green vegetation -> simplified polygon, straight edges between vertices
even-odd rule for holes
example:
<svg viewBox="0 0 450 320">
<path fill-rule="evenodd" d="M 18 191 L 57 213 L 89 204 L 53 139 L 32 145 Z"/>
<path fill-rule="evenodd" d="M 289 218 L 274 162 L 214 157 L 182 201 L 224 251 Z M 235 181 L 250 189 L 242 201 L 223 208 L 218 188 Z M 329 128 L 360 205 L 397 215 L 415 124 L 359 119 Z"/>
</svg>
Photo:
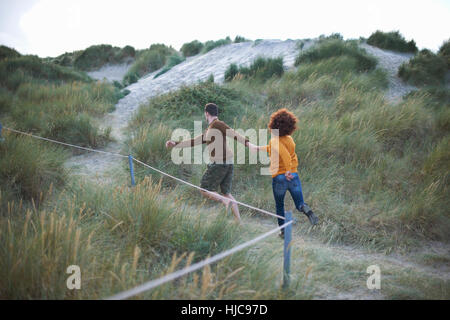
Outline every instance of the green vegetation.
<svg viewBox="0 0 450 320">
<path fill-rule="evenodd" d="M 216 40 L 209 40 L 204 43 L 199 42 L 201 41 L 196 40 L 183 44 L 180 50 L 185 57 L 193 56 L 199 54 L 199 53 L 204 54 L 220 46 L 226 45 L 228 44 L 250 41 L 240 36 L 236 36 L 233 42 L 229 36 L 225 37 L 227 38 Z"/>
<path fill-rule="evenodd" d="M 29 131 L 50 138 L 54 138 L 65 142 L 76 143 L 85 146 L 97 147 L 103 145 L 109 138 L 109 130 L 100 131 L 93 118 L 114 110 L 114 105 L 122 95 L 121 91 L 108 83 L 94 82 L 84 73 L 44 61 L 35 56 L 21 56 L 17 58 L 10 58 L 0 61 L 0 111 L 5 120 L 3 122 L 20 130 Z"/>
<path fill-rule="evenodd" d="M 125 46 L 124 48 L 114 47 L 110 45 L 103 44 L 101 45 L 95 45 L 91 46 L 86 49 L 68 53 L 67 52 L 55 58 L 49 59 L 49 62 L 63 66 L 70 67 L 74 67 L 79 70 L 88 71 L 98 69 L 107 64 L 117 64 L 134 59 L 136 52 L 132 46 Z"/>
<path fill-rule="evenodd" d="M 275 58 L 271 58 L 257 57 L 252 63 L 249 67 L 240 66 L 239 69 L 236 64 L 231 64 L 227 69 L 224 76 L 225 81 L 231 81 L 237 77 L 248 79 L 253 79 L 259 81 L 265 81 L 273 77 L 281 77 L 284 72 L 283 63 L 283 57 Z"/>
<path fill-rule="evenodd" d="M 22 57 L 7 59 L 0 62 L 0 86 L 7 88 L 8 90 L 15 91 L 23 83 L 34 82 L 59 83 L 74 81 L 88 82 L 92 81 L 85 73 L 76 71 L 53 64 L 44 62 L 36 56 L 20 56 Z"/>
<path fill-rule="evenodd" d="M 252 40 L 247 39 L 244 37 L 237 35 L 234 40 L 233 43 L 237 43 L 248 42 Z"/>
<path fill-rule="evenodd" d="M 15 58 L 20 57 L 20 55 L 15 49 L 7 47 L 3 45 L 0 45 L 0 60 L 2 60 L 8 58 Z"/>
<path fill-rule="evenodd" d="M 161 186 L 147 178 L 132 190 L 126 187 L 99 187 L 88 184 L 75 184 L 65 189 L 61 195 L 43 205 L 39 209 L 22 207 L 10 204 L 7 215 L 0 220 L 0 256 L 0 298 L 7 299 L 101 299 L 189 265 L 237 244 L 254 235 L 254 230 L 244 234 L 222 213 L 212 213 L 206 210 L 194 210 L 183 200 L 177 200 L 176 192 L 162 196 Z M 254 256 L 243 251 L 202 270 L 137 296 L 148 299 L 262 299 L 283 299 L 286 294 L 280 291 L 274 272 L 267 272 L 268 262 L 275 256 L 280 259 L 280 252 L 258 257 L 258 263 L 254 263 Z M 66 290 L 66 267 L 72 264 L 80 266 L 83 275 L 81 286 L 83 290 Z M 300 290 L 290 294 L 290 297 L 304 298 L 308 296 Z M 298 288 L 302 283 L 298 280 L 293 282 Z"/>
<path fill-rule="evenodd" d="M 183 44 L 180 50 L 186 58 L 187 57 L 193 56 L 199 54 L 202 49 L 203 49 L 204 45 L 200 42 L 197 40 L 195 40 L 188 43 Z"/>
<path fill-rule="evenodd" d="M 300 53 L 295 62 L 296 66 L 306 63 L 316 62 L 334 57 L 346 56 L 352 58 L 356 63 L 355 67 L 357 71 L 362 72 L 373 70 L 377 63 L 375 58 L 367 54 L 365 50 L 359 47 L 356 41 L 349 40 L 345 41 L 339 38 L 339 35 L 333 35 L 326 38 L 324 37 L 319 40 L 319 44 L 305 51 Z"/>
<path fill-rule="evenodd" d="M 374 46 L 384 49 L 396 51 L 401 52 L 407 52 L 416 53 L 418 50 L 414 40 L 410 40 L 408 43 L 405 39 L 398 31 L 386 32 L 379 31 L 379 30 L 371 34 L 371 35 L 367 40 L 367 44 Z"/>
<path fill-rule="evenodd" d="M 168 58 L 168 61 L 162 70 L 155 75 L 154 78 L 156 78 L 165 73 L 175 66 L 175 65 L 179 64 L 184 61 L 185 61 L 185 58 L 176 53 L 175 53 Z"/>
<path fill-rule="evenodd" d="M 414 57 L 408 62 L 401 65 L 397 74 L 406 82 L 417 86 L 430 85 L 437 85 L 444 84 L 447 67 L 446 62 L 444 58 L 426 49 L 423 49 Z"/>
<path fill-rule="evenodd" d="M 220 46 L 226 45 L 232 43 L 232 40 L 228 36 L 224 39 L 220 39 L 215 41 L 211 40 L 205 42 L 203 47 L 202 49 L 202 53 L 206 53 Z"/>
<path fill-rule="evenodd" d="M 445 61 L 447 65 L 447 69 L 450 70 L 450 40 L 446 40 L 440 48 L 438 52 L 438 55 L 442 57 Z"/>
<path fill-rule="evenodd" d="M 166 45 L 162 44 L 152 44 L 149 49 L 143 50 L 138 52 L 137 56 L 135 61 L 125 76 L 124 75 L 123 84 L 126 86 L 135 82 L 141 77 L 146 74 L 157 70 L 161 68 L 165 65 L 168 58 L 169 57 L 175 54 L 175 50 L 171 47 L 167 47 Z"/>
<path fill-rule="evenodd" d="M 106 83 L 98 82 L 94 84 L 86 84 L 74 82 L 70 84 L 54 85 L 46 85 L 30 83 L 23 83 L 17 90 L 14 101 L 11 105 L 8 115 L 15 128 L 26 131 L 30 131 L 46 137 L 83 146 L 99 147 L 109 140 L 109 130 L 100 131 L 91 116 L 100 116 L 114 110 L 114 104 L 118 100 L 117 91 L 114 87 Z"/>
</svg>

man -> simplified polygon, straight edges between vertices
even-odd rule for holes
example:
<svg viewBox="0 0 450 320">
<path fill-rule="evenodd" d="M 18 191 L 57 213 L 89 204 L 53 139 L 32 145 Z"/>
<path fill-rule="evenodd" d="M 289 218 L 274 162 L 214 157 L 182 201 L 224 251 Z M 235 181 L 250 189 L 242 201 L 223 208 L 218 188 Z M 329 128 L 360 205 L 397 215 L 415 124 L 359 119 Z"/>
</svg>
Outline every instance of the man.
<svg viewBox="0 0 450 320">
<path fill-rule="evenodd" d="M 166 147 L 183 148 L 206 143 L 207 145 L 211 162 L 209 163 L 201 181 L 201 188 L 208 190 L 210 192 L 201 191 L 202 195 L 208 198 L 223 203 L 227 208 L 231 201 L 231 208 L 237 222 L 240 222 L 240 215 L 237 203 L 231 194 L 231 190 L 233 174 L 233 164 L 234 156 L 226 142 L 226 136 L 230 137 L 247 146 L 249 141 L 244 137 L 240 135 L 223 122 L 218 119 L 218 107 L 213 103 L 209 103 L 205 105 L 204 114 L 209 125 L 203 134 L 188 140 L 177 142 L 170 140 L 166 142 Z M 217 193 L 219 186 L 223 195 L 222 197 Z"/>
</svg>

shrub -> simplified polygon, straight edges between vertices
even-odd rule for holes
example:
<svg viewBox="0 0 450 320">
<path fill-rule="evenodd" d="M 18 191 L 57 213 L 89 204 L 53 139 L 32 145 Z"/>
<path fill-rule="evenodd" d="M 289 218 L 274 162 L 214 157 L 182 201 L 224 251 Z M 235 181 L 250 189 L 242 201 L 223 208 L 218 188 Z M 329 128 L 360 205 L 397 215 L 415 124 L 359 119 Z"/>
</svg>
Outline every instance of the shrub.
<svg viewBox="0 0 450 320">
<path fill-rule="evenodd" d="M 234 64 L 230 64 L 228 68 L 226 69 L 224 77 L 225 81 L 232 81 L 237 74 L 238 74 L 239 70 L 237 65 L 233 63 Z"/>
<path fill-rule="evenodd" d="M 2 45 L 0 45 L 0 60 L 2 60 L 8 58 L 16 58 L 21 56 L 15 49 Z"/>
<path fill-rule="evenodd" d="M 10 110 L 13 100 L 14 95 L 8 90 L 2 87 L 0 87 L 0 114 L 3 113 L 7 112 Z"/>
<path fill-rule="evenodd" d="M 365 50 L 359 47 L 355 41 L 344 41 L 340 39 L 332 38 L 330 39 L 326 38 L 317 45 L 299 54 L 296 59 L 295 63 L 296 67 L 303 63 L 309 63 L 331 58 L 332 57 L 349 56 L 355 59 L 357 63 L 356 67 L 357 71 L 368 71 L 374 69 L 377 63 L 375 58 L 367 54 Z"/>
<path fill-rule="evenodd" d="M 166 64 L 163 69 L 154 76 L 154 79 L 165 73 L 175 66 L 176 65 L 181 63 L 186 60 L 185 59 L 185 58 L 176 53 L 174 54 L 173 54 L 168 58 L 168 62 Z"/>
<path fill-rule="evenodd" d="M 77 81 L 88 82 L 93 81 L 84 73 L 76 71 L 50 63 L 41 62 L 43 61 L 35 56 L 23 56 L 18 58 L 7 59 L 0 62 L 0 85 L 14 91 L 19 87 L 21 83 L 34 81 L 60 83 L 68 81 Z"/>
<path fill-rule="evenodd" d="M 166 63 L 167 57 L 175 53 L 174 49 L 163 44 L 152 44 L 150 48 L 142 51 L 138 54 L 137 58 L 124 77 L 123 83 L 125 86 L 138 81 L 138 79 L 144 75 L 155 71 L 163 67 Z"/>
<path fill-rule="evenodd" d="M 89 47 L 82 52 L 74 61 L 74 66 L 81 70 L 87 71 L 99 68 L 105 64 L 113 61 L 115 52 L 114 53 L 114 48 L 110 45 L 96 45 Z"/>
<path fill-rule="evenodd" d="M 205 42 L 204 46 L 202 50 L 202 53 L 206 53 L 220 46 L 226 45 L 232 43 L 231 39 L 228 37 L 224 38 L 226 39 L 221 39 L 216 41 L 210 40 Z"/>
<path fill-rule="evenodd" d="M 320 42 L 324 42 L 330 40 L 339 40 L 343 41 L 343 36 L 339 33 L 334 33 L 328 36 L 322 35 L 320 35 L 318 40 L 320 44 Z"/>
<path fill-rule="evenodd" d="M 17 136 L 13 133 L 6 135 L 5 141 L 0 144 L 0 184 L 2 187 L 13 191 L 16 196 L 23 197 L 28 200 L 34 199 L 36 201 L 43 200 L 41 194 L 42 191 L 46 192 L 52 184 L 56 186 L 61 185 L 64 181 L 66 174 L 64 167 L 64 162 L 68 155 L 58 147 L 51 145 L 46 142 L 37 141 L 29 137 Z"/>
<path fill-rule="evenodd" d="M 438 55 L 442 57 L 445 61 L 447 65 L 447 69 L 450 69 L 450 39 L 443 43 L 438 52 Z"/>
<path fill-rule="evenodd" d="M 203 49 L 204 45 L 200 42 L 198 40 L 194 40 L 194 41 L 187 43 L 183 44 L 180 50 L 186 58 L 187 57 L 197 55 Z"/>
<path fill-rule="evenodd" d="M 241 36 L 237 35 L 234 40 L 233 42 L 236 43 L 247 42 L 251 41 Z"/>
<path fill-rule="evenodd" d="M 401 34 L 397 31 L 387 32 L 387 33 L 380 31 L 376 31 L 368 38 L 367 43 L 374 46 L 378 47 L 382 49 L 386 49 L 401 52 L 406 52 L 417 53 L 418 49 L 414 41 L 414 40 L 407 42 Z"/>
<path fill-rule="evenodd" d="M 242 97 L 240 93 L 235 90 L 224 87 L 212 82 L 204 82 L 196 85 L 183 87 L 173 92 L 161 95 L 153 98 L 146 104 L 141 106 L 133 120 L 133 125 L 138 126 L 148 122 L 153 123 L 157 123 L 166 119 L 183 121 L 183 124 L 189 124 L 192 128 L 192 121 L 200 119 L 203 120 L 203 111 L 206 103 L 213 102 L 219 106 L 219 116 L 226 121 L 231 120 L 238 112 Z"/>
<path fill-rule="evenodd" d="M 117 101 L 120 91 L 107 83 L 98 82 L 94 84 L 77 83 L 58 85 L 48 85 L 33 83 L 23 83 L 17 90 L 14 105 L 9 114 L 11 120 L 15 122 L 18 129 L 27 131 L 31 131 L 44 136 L 71 143 L 94 147 L 103 145 L 109 138 L 108 131 L 100 131 L 89 116 L 100 116 L 114 109 L 114 105 Z"/>
<path fill-rule="evenodd" d="M 275 58 L 269 58 L 257 57 L 249 67 L 244 67 L 242 66 L 238 68 L 235 64 L 231 64 L 227 69 L 224 76 L 225 81 L 232 81 L 237 74 L 241 74 L 245 78 L 250 78 L 255 79 L 261 81 L 265 81 L 273 77 L 280 77 L 284 73 L 283 62 L 283 57 Z"/>
<path fill-rule="evenodd" d="M 136 53 L 136 51 L 134 47 L 127 45 L 121 50 L 121 54 L 120 56 L 121 58 L 130 57 L 135 57 Z"/>
<path fill-rule="evenodd" d="M 447 67 L 444 58 L 426 49 L 424 49 L 408 62 L 401 65 L 397 74 L 406 82 L 415 85 L 438 85 L 443 83 L 445 79 L 445 75 Z"/>
</svg>

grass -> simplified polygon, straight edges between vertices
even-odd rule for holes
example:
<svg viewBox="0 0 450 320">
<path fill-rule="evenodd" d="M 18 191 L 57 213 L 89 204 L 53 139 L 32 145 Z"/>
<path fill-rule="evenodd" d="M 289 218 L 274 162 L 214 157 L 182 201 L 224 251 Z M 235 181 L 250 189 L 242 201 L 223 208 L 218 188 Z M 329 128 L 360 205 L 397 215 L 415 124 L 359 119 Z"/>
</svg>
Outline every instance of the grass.
<svg viewBox="0 0 450 320">
<path fill-rule="evenodd" d="M 417 86 L 434 85 L 443 85 L 445 81 L 445 77 L 447 68 L 447 64 L 444 58 L 426 49 L 422 49 L 417 55 L 407 62 L 401 65 L 397 74 L 406 82 Z"/>
<path fill-rule="evenodd" d="M 180 50 L 183 53 L 184 57 L 188 57 L 196 55 L 200 53 L 204 46 L 204 44 L 197 40 L 193 40 L 193 41 L 186 43 L 183 44 Z"/>
<path fill-rule="evenodd" d="M 140 78 L 144 75 L 152 72 L 157 70 L 161 68 L 165 65 L 168 57 L 176 53 L 174 49 L 163 44 L 152 44 L 149 49 L 143 50 L 137 53 L 136 59 L 129 69 L 122 82 L 124 86 L 126 86 L 136 82 Z"/>
<path fill-rule="evenodd" d="M 0 60 L 3 60 L 7 58 L 15 58 L 20 57 L 20 53 L 15 50 L 15 49 L 7 47 L 8 46 L 1 45 L 0 48 Z"/>
<path fill-rule="evenodd" d="M 5 245 L 0 248 L 0 269 L 2 273 L 0 295 L 4 299 L 97 299 L 104 298 L 196 262 L 208 256 L 222 251 L 244 240 L 240 233 L 240 229 L 221 213 L 215 214 L 205 211 L 192 212 L 185 204 L 186 199 L 172 200 L 161 195 L 160 185 L 147 179 L 135 187 L 132 191 L 125 187 L 98 189 L 91 185 L 77 184 L 70 186 L 46 206 L 39 209 L 10 206 L 6 217 L 0 220 L 0 239 Z M 245 250 L 209 267 L 141 295 L 136 298 L 169 299 L 234 299 L 238 298 L 255 299 L 277 299 L 286 297 L 279 289 L 279 279 L 266 268 L 271 256 L 258 257 L 258 264 L 254 263 L 255 255 Z M 70 291 L 66 289 L 66 267 L 73 264 L 80 266 L 82 274 L 81 290 Z M 304 297 L 299 291 L 287 297 Z"/>
<path fill-rule="evenodd" d="M 127 61 L 134 60 L 137 51 L 131 46 L 126 46 L 122 48 L 114 47 L 110 45 L 103 44 L 101 45 L 94 45 L 89 47 L 84 50 L 80 50 L 72 52 L 67 52 L 54 58 L 48 58 L 47 61 L 57 65 L 75 68 L 79 70 L 88 71 L 99 69 L 106 64 L 116 64 L 123 63 Z"/>
<path fill-rule="evenodd" d="M 186 60 L 185 59 L 185 58 L 177 54 L 172 54 L 168 59 L 168 61 L 161 71 L 157 73 L 154 77 L 154 79 L 167 72 L 171 69 L 176 65 L 181 63 Z"/>
<path fill-rule="evenodd" d="M 60 83 L 77 81 L 84 82 L 91 82 L 92 80 L 84 73 L 50 63 L 43 62 L 42 60 L 34 56 L 20 56 L 22 57 L 6 59 L 0 62 L 0 86 L 4 87 L 11 91 L 15 91 L 22 83 L 29 82 L 33 82 Z"/>
<path fill-rule="evenodd" d="M 444 59 L 447 65 L 447 70 L 450 69 L 450 39 L 443 43 L 439 49 L 438 54 L 440 56 Z"/>
<path fill-rule="evenodd" d="M 20 85 L 16 92 L 13 102 L 8 113 L 9 122 L 17 129 L 34 133 L 61 141 L 84 146 L 99 147 L 105 144 L 109 139 L 109 130 L 100 130 L 92 117 L 103 115 L 110 111 L 114 110 L 114 105 L 117 98 L 117 92 L 114 87 L 106 83 L 98 82 L 94 84 L 87 84 L 74 82 L 70 84 L 54 85 L 27 83 Z"/>
<path fill-rule="evenodd" d="M 247 67 L 241 66 L 238 68 L 236 64 L 231 64 L 227 69 L 224 76 L 225 81 L 231 81 L 236 78 L 251 79 L 257 81 L 265 81 L 273 77 L 281 77 L 284 72 L 283 63 L 283 57 L 274 58 L 270 58 L 258 57 L 253 61 L 251 65 Z"/>
<path fill-rule="evenodd" d="M 73 62 L 73 66 L 78 69 L 86 71 L 98 69 L 104 65 L 109 63 L 114 64 L 121 63 L 127 58 L 133 59 L 135 55 L 135 49 L 130 46 L 126 46 L 123 48 L 114 47 L 110 45 L 94 45 L 84 50 L 78 55 L 74 58 Z"/>
<path fill-rule="evenodd" d="M 298 66 L 303 63 L 317 62 L 321 60 L 328 59 L 333 57 L 346 56 L 354 58 L 356 62 L 356 71 L 363 72 L 373 70 L 377 63 L 375 58 L 367 54 L 365 50 L 359 47 L 356 41 L 350 40 L 345 41 L 337 37 L 322 38 L 319 42 L 319 44 L 305 51 L 302 51 L 296 59 L 295 66 Z"/>
<path fill-rule="evenodd" d="M 217 40 L 216 41 L 212 40 L 206 41 L 201 51 L 202 54 L 206 53 L 218 47 L 232 43 L 232 40 L 227 36 L 226 38 Z"/>
<path fill-rule="evenodd" d="M 370 35 L 370 36 L 367 40 L 367 44 L 374 46 L 384 49 L 391 50 L 399 52 L 405 52 L 416 53 L 418 50 L 414 40 L 407 42 L 401 34 L 397 31 L 387 32 L 383 32 L 378 30 Z"/>
<path fill-rule="evenodd" d="M 99 147 L 105 144 L 109 139 L 109 129 L 100 130 L 94 117 L 99 117 L 114 110 L 114 105 L 124 95 L 119 89 L 107 83 L 95 82 L 84 73 L 48 62 L 33 56 L 22 56 L 17 58 L 9 58 L 0 62 L 0 111 L 5 118 L 4 123 L 21 130 L 70 143 L 79 144 L 83 146 Z"/>
<path fill-rule="evenodd" d="M 50 145 L 46 142 L 41 142 L 34 140 L 29 137 L 17 136 L 13 134 L 4 133 L 5 139 L 0 145 L 0 175 L 2 199 L 1 216 L 5 213 L 7 208 L 6 203 L 15 199 L 24 199 L 28 201 L 33 200 L 36 205 L 43 201 L 46 194 L 42 190 L 50 190 L 52 185 L 56 187 L 64 184 L 66 176 L 66 172 L 63 166 L 64 161 L 67 157 L 67 153 L 54 145 Z"/>
</svg>

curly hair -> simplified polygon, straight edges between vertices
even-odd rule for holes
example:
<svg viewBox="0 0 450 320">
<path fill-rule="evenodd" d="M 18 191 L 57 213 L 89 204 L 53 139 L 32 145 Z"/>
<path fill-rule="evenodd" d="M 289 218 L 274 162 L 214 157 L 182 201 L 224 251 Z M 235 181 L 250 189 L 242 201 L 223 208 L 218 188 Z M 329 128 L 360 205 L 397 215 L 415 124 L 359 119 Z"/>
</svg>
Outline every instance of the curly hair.
<svg viewBox="0 0 450 320">
<path fill-rule="evenodd" d="M 287 108 L 282 108 L 272 114 L 268 125 L 269 129 L 279 129 L 279 136 L 283 136 L 292 134 L 297 128 L 296 124 L 297 124 L 298 120 L 294 114 L 286 109 Z"/>
</svg>

